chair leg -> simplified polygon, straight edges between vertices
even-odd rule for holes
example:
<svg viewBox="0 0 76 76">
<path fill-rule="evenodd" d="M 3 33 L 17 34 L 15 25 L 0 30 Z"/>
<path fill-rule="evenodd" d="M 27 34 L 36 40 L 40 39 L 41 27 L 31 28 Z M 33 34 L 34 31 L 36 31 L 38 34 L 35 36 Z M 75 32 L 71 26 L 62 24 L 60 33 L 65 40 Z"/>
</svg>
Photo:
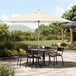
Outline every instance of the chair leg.
<svg viewBox="0 0 76 76">
<path fill-rule="evenodd" d="M 52 58 L 54 58 L 53 63 L 54 67 L 55 65 L 55 57 Z"/>
<path fill-rule="evenodd" d="M 49 60 L 48 64 L 50 64 L 51 60 L 51 57 L 49 55 Z"/>
<path fill-rule="evenodd" d="M 49 63 L 50 61 L 50 55 L 49 57 Z"/>
<path fill-rule="evenodd" d="M 28 62 L 28 56 L 27 58 L 27 64 Z"/>
<path fill-rule="evenodd" d="M 21 66 L 21 61 L 22 61 L 21 57 L 18 57 L 17 65 L 19 65 L 20 64 Z"/>
<path fill-rule="evenodd" d="M 38 58 L 36 58 L 36 64 L 38 62 Z"/>
<path fill-rule="evenodd" d="M 62 63 L 64 67 L 64 65 L 63 56 L 61 56 L 62 60 Z"/>
<path fill-rule="evenodd" d="M 39 57 L 38 59 L 38 66 L 39 64 Z"/>
<path fill-rule="evenodd" d="M 18 66 L 19 61 L 19 57 L 18 56 L 17 64 Z"/>
<path fill-rule="evenodd" d="M 56 58 L 56 64 L 58 64 L 57 59 L 57 55 Z"/>
<path fill-rule="evenodd" d="M 22 58 L 20 56 L 20 66 L 21 64 Z"/>
</svg>

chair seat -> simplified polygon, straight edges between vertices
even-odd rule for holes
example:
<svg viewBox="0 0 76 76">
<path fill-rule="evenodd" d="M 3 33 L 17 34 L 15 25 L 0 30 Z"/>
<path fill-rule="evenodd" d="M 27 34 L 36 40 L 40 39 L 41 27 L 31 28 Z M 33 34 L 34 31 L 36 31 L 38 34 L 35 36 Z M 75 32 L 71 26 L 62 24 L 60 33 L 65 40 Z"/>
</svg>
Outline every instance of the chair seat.
<svg viewBox="0 0 76 76">
<path fill-rule="evenodd" d="M 63 56 L 59 53 L 57 53 L 56 56 Z"/>
<path fill-rule="evenodd" d="M 50 53 L 49 56 L 51 57 L 55 57 L 57 53 Z"/>
<path fill-rule="evenodd" d="M 37 55 L 31 56 L 33 55 L 29 55 L 26 57 L 31 58 L 37 58 L 41 59 L 41 56 Z"/>
</svg>

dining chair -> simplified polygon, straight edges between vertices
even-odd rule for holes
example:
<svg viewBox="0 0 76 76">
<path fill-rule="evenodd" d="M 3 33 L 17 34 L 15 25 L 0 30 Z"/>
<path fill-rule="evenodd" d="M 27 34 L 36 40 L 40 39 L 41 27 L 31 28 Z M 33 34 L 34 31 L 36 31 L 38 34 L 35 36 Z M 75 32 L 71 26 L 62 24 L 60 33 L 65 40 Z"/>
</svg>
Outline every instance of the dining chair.
<svg viewBox="0 0 76 76">
<path fill-rule="evenodd" d="M 26 54 L 27 58 L 27 65 L 30 61 L 30 64 L 32 59 L 32 64 L 34 64 L 35 63 L 34 59 L 36 59 L 36 63 L 38 63 L 39 65 L 39 61 L 41 58 L 40 53 L 39 55 L 38 51 L 36 51 L 29 49 L 31 50 L 27 50 Z"/>
<path fill-rule="evenodd" d="M 60 47 L 57 48 L 56 59 L 56 65 L 57 63 L 57 57 L 61 57 L 63 66 L 64 66 L 63 54 L 64 48 Z"/>
<path fill-rule="evenodd" d="M 49 61 L 50 63 L 52 57 L 53 59 L 53 64 L 55 67 L 55 64 L 59 63 L 57 62 L 57 58 L 58 56 L 61 57 L 62 61 L 62 63 L 64 66 L 63 55 L 64 48 L 60 47 L 58 47 L 56 51 L 51 53 L 49 53 Z"/>
<path fill-rule="evenodd" d="M 51 61 L 52 64 L 51 58 L 53 58 L 53 64 L 55 67 L 56 56 L 56 52 L 55 52 L 52 50 L 50 50 L 48 54 L 49 56 L 49 65 Z"/>
<path fill-rule="evenodd" d="M 18 66 L 20 64 L 21 65 L 22 58 L 26 56 L 26 55 L 27 54 L 22 55 L 21 52 L 22 50 L 22 52 L 25 51 L 25 54 L 26 52 L 24 49 L 20 48 L 21 49 L 17 49 L 17 57 L 18 55 L 17 64 Z"/>
</svg>

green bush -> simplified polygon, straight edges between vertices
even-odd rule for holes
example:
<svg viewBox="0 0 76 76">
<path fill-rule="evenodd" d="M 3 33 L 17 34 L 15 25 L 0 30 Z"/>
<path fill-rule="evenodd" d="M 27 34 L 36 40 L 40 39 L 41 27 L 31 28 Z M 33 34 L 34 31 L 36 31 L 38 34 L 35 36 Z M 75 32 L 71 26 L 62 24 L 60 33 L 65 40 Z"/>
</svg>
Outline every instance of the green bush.
<svg viewBox="0 0 76 76">
<path fill-rule="evenodd" d="M 69 44 L 63 47 L 66 49 L 69 50 L 76 50 L 76 44 Z"/>
<path fill-rule="evenodd" d="M 5 50 L 0 50 L 0 57 L 4 57 L 15 56 L 17 55 L 17 50 L 4 49 Z"/>
<path fill-rule="evenodd" d="M 0 41 L 0 50 L 2 50 L 6 48 L 9 49 L 14 49 L 15 47 L 15 43 L 11 41 Z"/>
<path fill-rule="evenodd" d="M 26 55 L 26 50 L 25 50 L 21 48 L 20 47 L 18 54 L 19 55 L 23 56 Z"/>
<path fill-rule="evenodd" d="M 18 52 L 21 47 L 23 49 L 26 50 L 28 49 L 28 45 L 23 43 L 18 43 L 20 42 L 16 43 L 15 44 L 15 48 Z"/>
<path fill-rule="evenodd" d="M 59 45 L 64 47 L 68 45 L 65 43 L 62 43 Z"/>
<path fill-rule="evenodd" d="M 69 46 L 68 44 L 68 48 L 71 49 L 75 49 L 75 45 L 74 44 L 70 44 Z"/>
<path fill-rule="evenodd" d="M 51 44 L 52 48 L 57 48 L 59 46 L 56 44 L 52 44 L 52 46 Z"/>
<path fill-rule="evenodd" d="M 14 49 L 15 47 L 15 43 L 11 41 L 7 41 L 5 44 L 5 48 L 10 49 Z"/>
<path fill-rule="evenodd" d="M 9 67 L 10 66 L 3 64 L 5 65 L 1 64 L 0 65 L 0 76 L 14 76 L 14 69 Z"/>
<path fill-rule="evenodd" d="M 25 50 L 27 50 L 28 47 L 29 46 L 23 43 L 19 43 L 9 42 L 7 44 L 2 42 L 2 45 L 0 45 L 0 57 L 10 56 L 14 56 L 18 55 L 19 49 L 21 48 Z M 25 54 L 23 50 L 21 54 L 24 55 Z"/>
<path fill-rule="evenodd" d="M 38 45 L 33 44 L 29 44 L 28 46 L 29 50 L 31 48 L 38 48 Z"/>
<path fill-rule="evenodd" d="M 8 50 L 11 52 L 10 56 L 17 56 L 18 54 L 17 50 Z"/>
<path fill-rule="evenodd" d="M 5 49 L 0 50 L 0 57 L 10 56 L 11 52 L 9 49 L 8 51 L 6 47 Z"/>
</svg>

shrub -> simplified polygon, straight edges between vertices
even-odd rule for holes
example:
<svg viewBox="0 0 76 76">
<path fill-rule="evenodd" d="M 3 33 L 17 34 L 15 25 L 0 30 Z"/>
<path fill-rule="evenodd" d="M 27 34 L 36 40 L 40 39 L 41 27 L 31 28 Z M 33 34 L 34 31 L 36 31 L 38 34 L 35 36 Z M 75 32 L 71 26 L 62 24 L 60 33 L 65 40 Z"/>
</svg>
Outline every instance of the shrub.
<svg viewBox="0 0 76 76">
<path fill-rule="evenodd" d="M 28 46 L 29 50 L 31 48 L 38 48 L 38 45 L 30 44 Z"/>
<path fill-rule="evenodd" d="M 0 57 L 10 56 L 11 55 L 11 51 L 9 50 L 7 50 L 7 48 L 2 49 L 4 50 L 0 50 Z"/>
<path fill-rule="evenodd" d="M 26 55 L 26 51 L 24 49 L 20 48 L 19 51 L 18 55 L 22 55 L 20 56 L 25 55 Z"/>
<path fill-rule="evenodd" d="M 59 45 L 64 47 L 68 45 L 65 43 L 62 43 Z"/>
<path fill-rule="evenodd" d="M 10 49 L 14 49 L 15 48 L 15 44 L 16 43 L 9 41 L 5 43 L 5 48 Z"/>
<path fill-rule="evenodd" d="M 75 45 L 73 44 L 71 44 L 69 45 L 68 46 L 69 49 L 74 49 L 75 47 Z"/>
<path fill-rule="evenodd" d="M 23 49 L 26 50 L 28 49 L 28 45 L 27 45 L 23 43 L 15 43 L 15 48 L 18 52 L 21 47 Z"/>
<path fill-rule="evenodd" d="M 0 41 L 0 50 L 2 50 L 6 48 L 9 49 L 14 49 L 15 47 L 15 43 L 11 41 Z"/>
<path fill-rule="evenodd" d="M 10 50 L 11 52 L 10 56 L 17 56 L 18 54 L 17 50 L 13 49 L 15 50 Z"/>
<path fill-rule="evenodd" d="M 18 52 L 20 48 L 25 49 L 23 50 L 27 50 L 28 47 L 29 46 L 23 43 L 12 43 L 10 42 L 6 44 L 4 43 L 2 44 L 0 48 L 0 57 L 13 56 L 19 55 L 18 54 Z M 21 51 L 21 54 L 24 55 L 26 53 L 23 51 Z"/>
<path fill-rule="evenodd" d="M 17 55 L 17 50 L 4 49 L 5 50 L 0 50 L 0 57 L 4 57 L 15 56 Z"/>
<path fill-rule="evenodd" d="M 11 56 L 12 52 L 11 50 L 5 49 L 4 52 L 4 56 Z"/>
<path fill-rule="evenodd" d="M 14 69 L 9 67 L 9 66 L 4 64 L 0 64 L 0 76 L 14 76 Z"/>
<path fill-rule="evenodd" d="M 57 48 L 59 46 L 57 44 L 53 44 L 51 45 L 53 48 Z"/>
</svg>

